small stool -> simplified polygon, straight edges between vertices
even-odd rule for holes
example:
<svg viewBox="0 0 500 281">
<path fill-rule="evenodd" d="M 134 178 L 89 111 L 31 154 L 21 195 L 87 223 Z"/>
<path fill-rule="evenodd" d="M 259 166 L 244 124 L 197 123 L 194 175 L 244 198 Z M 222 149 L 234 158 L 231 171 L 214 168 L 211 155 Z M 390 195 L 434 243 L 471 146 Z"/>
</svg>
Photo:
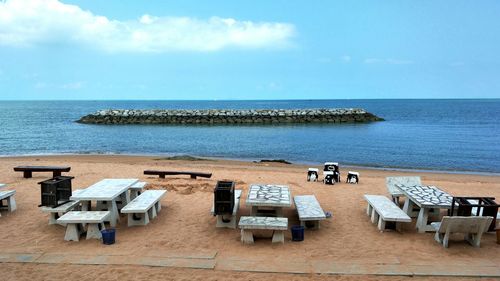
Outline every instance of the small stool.
<svg viewBox="0 0 500 281">
<path fill-rule="evenodd" d="M 335 175 L 333 171 L 326 171 L 322 174 L 324 174 L 324 181 L 323 179 L 324 184 L 333 185 L 335 184 Z"/>
<path fill-rule="evenodd" d="M 347 176 L 346 183 L 354 184 L 358 184 L 359 182 L 359 172 L 349 171 Z"/>
<path fill-rule="evenodd" d="M 318 175 L 319 169 L 315 168 L 309 168 L 308 171 L 307 177 L 307 181 L 312 181 L 316 182 L 318 178 Z"/>
</svg>

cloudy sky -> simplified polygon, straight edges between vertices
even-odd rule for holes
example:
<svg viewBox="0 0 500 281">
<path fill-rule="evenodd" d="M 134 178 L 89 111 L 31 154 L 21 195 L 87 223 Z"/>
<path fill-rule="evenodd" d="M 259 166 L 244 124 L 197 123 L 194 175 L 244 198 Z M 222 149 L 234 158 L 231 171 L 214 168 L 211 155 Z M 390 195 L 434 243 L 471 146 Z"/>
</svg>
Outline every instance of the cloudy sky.
<svg viewBox="0 0 500 281">
<path fill-rule="evenodd" d="M 0 0 L 0 99 L 311 99 L 388 98 L 500 98 L 500 1 L 354 1 L 243 0 L 239 1 L 173 1 L 88 0 L 84 1 L 30 0 Z"/>
</svg>

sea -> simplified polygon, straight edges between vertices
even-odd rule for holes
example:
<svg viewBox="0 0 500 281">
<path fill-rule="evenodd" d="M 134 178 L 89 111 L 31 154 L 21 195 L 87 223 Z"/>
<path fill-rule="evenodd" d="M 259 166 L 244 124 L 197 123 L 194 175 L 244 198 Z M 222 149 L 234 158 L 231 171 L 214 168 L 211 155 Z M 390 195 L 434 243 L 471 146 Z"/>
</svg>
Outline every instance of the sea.
<svg viewBox="0 0 500 281">
<path fill-rule="evenodd" d="M 361 166 L 382 169 L 401 169 L 494 174 L 500 173 L 500 99 L 375 99 L 371 100 L 294 100 L 240 101 L 158 101 L 148 100 L 78 101 L 0 101 L 0 156 L 70 154 L 119 154 L 173 156 L 177 155 L 257 161 L 263 159 L 283 159 L 293 163 L 320 165 L 324 162 L 339 162 L 341 166 Z M 92 125 L 75 123 L 80 117 L 98 110 L 111 108 L 116 109 L 293 109 L 316 108 L 362 108 L 386 120 L 381 122 L 354 124 L 300 124 L 278 125 Z"/>
</svg>

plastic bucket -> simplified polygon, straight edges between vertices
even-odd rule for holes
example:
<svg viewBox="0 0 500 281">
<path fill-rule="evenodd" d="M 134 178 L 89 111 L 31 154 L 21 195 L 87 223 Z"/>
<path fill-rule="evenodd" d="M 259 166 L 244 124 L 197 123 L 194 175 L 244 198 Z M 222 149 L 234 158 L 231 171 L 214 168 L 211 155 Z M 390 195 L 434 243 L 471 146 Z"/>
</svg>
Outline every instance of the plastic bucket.
<svg viewBox="0 0 500 281">
<path fill-rule="evenodd" d="M 304 239 L 304 232 L 305 228 L 304 226 L 296 225 L 291 227 L 292 241 L 303 241 Z"/>
<path fill-rule="evenodd" d="M 115 229 L 103 229 L 105 230 L 101 230 L 103 244 L 110 245 L 115 243 L 115 233 L 116 233 Z"/>
</svg>

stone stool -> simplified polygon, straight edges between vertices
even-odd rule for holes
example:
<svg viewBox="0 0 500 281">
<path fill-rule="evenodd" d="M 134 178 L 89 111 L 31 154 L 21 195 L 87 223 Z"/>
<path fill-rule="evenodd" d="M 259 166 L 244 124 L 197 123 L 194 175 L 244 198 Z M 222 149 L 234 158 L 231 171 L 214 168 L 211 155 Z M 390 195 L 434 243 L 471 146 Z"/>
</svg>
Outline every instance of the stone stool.
<svg viewBox="0 0 500 281">
<path fill-rule="evenodd" d="M 316 182 L 318 178 L 318 175 L 319 169 L 315 168 L 309 168 L 308 171 L 307 177 L 307 181 L 312 181 Z"/>
<path fill-rule="evenodd" d="M 347 176 L 346 183 L 357 184 L 359 183 L 359 172 L 349 171 Z"/>
</svg>

